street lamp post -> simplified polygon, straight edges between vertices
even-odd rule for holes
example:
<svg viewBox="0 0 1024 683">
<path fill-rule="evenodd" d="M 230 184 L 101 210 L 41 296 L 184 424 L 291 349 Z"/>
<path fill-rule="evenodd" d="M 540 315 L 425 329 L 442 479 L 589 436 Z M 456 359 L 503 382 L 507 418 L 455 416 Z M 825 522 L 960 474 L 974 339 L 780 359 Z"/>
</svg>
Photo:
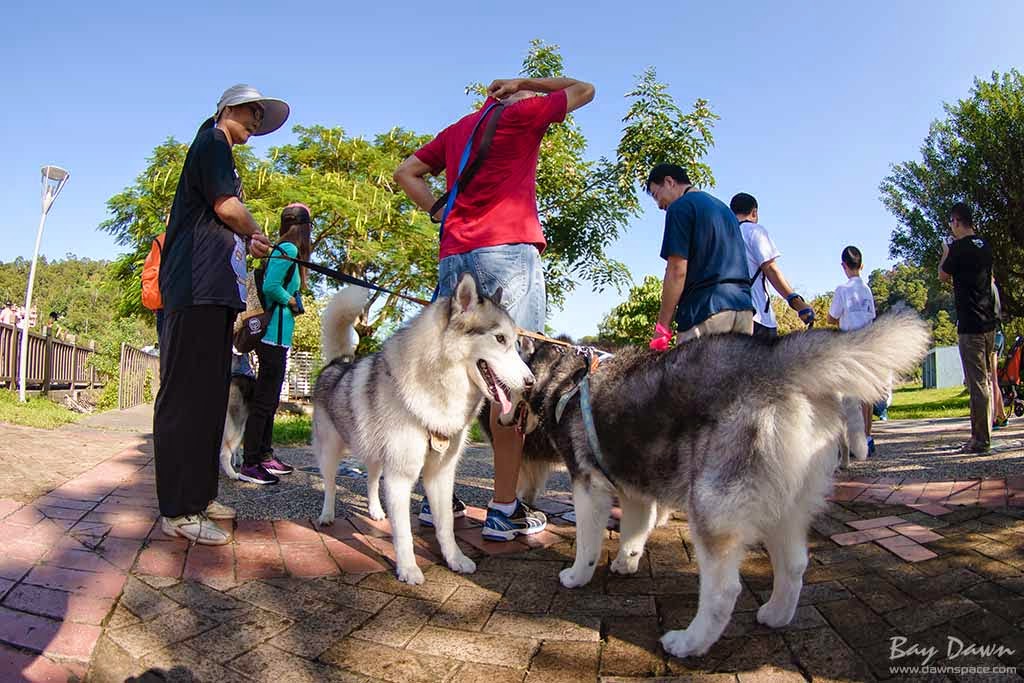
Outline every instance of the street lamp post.
<svg viewBox="0 0 1024 683">
<path fill-rule="evenodd" d="M 38 256 L 46 217 L 53 203 L 70 176 L 69 172 L 57 166 L 48 165 L 41 168 L 42 184 L 42 209 L 29 276 L 26 295 L 26 301 L 22 319 L 19 324 L 21 330 L 19 368 L 19 401 L 26 402 L 26 377 L 29 330 L 28 322 L 31 309 L 33 289 Z"/>
</svg>

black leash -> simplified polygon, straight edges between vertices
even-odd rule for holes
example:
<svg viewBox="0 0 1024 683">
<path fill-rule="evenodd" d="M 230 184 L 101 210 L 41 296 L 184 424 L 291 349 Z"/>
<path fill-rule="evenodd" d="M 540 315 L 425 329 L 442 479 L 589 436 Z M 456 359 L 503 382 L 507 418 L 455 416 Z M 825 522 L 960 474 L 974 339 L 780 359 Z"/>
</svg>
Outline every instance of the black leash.
<svg viewBox="0 0 1024 683">
<path fill-rule="evenodd" d="M 340 282 L 355 285 L 399 297 L 404 300 L 424 306 L 429 305 L 429 301 L 400 293 L 374 284 L 362 279 L 323 265 L 312 262 L 294 258 L 286 255 L 274 256 L 272 258 L 283 258 Z"/>
</svg>

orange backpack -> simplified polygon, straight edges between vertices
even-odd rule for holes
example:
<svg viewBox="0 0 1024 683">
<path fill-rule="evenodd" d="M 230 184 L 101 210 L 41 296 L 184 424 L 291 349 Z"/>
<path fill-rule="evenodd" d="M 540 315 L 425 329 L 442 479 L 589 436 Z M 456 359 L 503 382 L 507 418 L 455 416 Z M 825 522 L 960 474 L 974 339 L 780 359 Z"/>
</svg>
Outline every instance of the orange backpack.
<svg viewBox="0 0 1024 683">
<path fill-rule="evenodd" d="M 162 301 L 159 286 L 159 272 L 161 260 L 162 249 L 166 233 L 162 233 L 154 239 L 149 253 L 145 261 L 141 277 L 142 281 L 141 297 L 143 305 L 148 309 L 154 311 L 162 309 Z"/>
</svg>

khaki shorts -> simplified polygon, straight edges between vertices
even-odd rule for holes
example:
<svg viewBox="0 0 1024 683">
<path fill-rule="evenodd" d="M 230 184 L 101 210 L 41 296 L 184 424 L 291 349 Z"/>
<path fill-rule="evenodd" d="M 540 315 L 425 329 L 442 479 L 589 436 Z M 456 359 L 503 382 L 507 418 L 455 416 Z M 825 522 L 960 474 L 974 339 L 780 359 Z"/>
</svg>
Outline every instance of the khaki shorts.
<svg viewBox="0 0 1024 683">
<path fill-rule="evenodd" d="M 701 323 L 677 334 L 677 344 L 686 342 L 704 336 L 719 334 L 735 333 L 749 335 L 753 335 L 754 315 L 753 310 L 735 311 L 722 311 L 711 316 Z"/>
</svg>

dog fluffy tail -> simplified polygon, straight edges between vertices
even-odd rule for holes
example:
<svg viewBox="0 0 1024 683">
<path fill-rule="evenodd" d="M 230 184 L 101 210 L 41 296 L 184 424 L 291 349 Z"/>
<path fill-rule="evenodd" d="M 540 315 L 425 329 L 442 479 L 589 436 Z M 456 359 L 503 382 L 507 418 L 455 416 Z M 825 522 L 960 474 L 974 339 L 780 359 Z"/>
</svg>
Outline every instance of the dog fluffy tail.
<svg viewBox="0 0 1024 683">
<path fill-rule="evenodd" d="M 354 327 L 354 323 L 362 313 L 369 296 L 369 291 L 363 287 L 347 286 L 334 295 L 323 312 L 321 319 L 321 332 L 323 361 L 327 363 L 339 358 L 350 360 L 354 358 L 359 341 L 359 337 Z"/>
<path fill-rule="evenodd" d="M 837 394 L 863 402 L 875 402 L 887 394 L 890 378 L 912 369 L 924 356 L 931 343 L 930 327 L 912 310 L 905 309 L 880 316 L 873 324 L 856 331 L 836 334 L 805 333 L 787 335 L 779 341 L 779 347 L 790 361 L 784 364 L 787 377 L 781 380 L 789 383 L 796 382 L 805 394 L 811 397 L 833 396 Z"/>
</svg>

